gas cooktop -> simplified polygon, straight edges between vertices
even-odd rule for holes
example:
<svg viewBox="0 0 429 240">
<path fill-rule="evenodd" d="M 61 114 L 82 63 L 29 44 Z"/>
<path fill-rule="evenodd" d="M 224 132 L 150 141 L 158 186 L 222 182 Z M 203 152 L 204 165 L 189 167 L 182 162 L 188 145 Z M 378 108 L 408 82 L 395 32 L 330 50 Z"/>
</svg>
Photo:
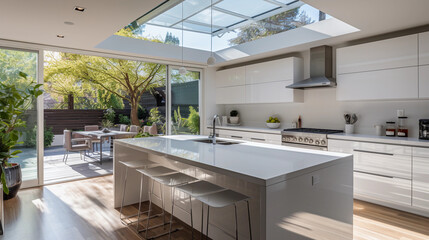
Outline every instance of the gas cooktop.
<svg viewBox="0 0 429 240">
<path fill-rule="evenodd" d="M 344 131 L 340 130 L 336 130 L 326 129 L 308 128 L 293 128 L 289 129 L 285 129 L 282 131 L 287 132 L 296 132 L 305 133 L 322 134 L 327 134 L 340 133 Z"/>
</svg>

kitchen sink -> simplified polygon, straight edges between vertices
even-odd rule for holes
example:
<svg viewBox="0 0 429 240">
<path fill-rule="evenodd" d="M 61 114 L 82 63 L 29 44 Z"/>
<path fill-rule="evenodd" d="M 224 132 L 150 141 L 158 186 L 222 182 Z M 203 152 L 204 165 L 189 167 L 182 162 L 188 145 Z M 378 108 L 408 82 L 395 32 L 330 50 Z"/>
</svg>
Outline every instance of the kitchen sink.
<svg viewBox="0 0 429 240">
<path fill-rule="evenodd" d="M 230 145 L 239 144 L 242 142 L 233 141 L 217 140 L 216 139 L 216 144 L 223 145 Z M 213 140 L 211 139 L 194 139 L 196 140 L 191 140 L 197 142 L 213 144 Z"/>
</svg>

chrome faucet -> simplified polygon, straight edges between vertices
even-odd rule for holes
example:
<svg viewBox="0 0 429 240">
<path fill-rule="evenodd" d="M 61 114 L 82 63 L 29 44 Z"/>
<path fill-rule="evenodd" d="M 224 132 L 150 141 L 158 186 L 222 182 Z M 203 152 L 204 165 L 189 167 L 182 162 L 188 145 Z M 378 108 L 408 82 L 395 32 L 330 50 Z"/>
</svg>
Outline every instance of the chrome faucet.
<svg viewBox="0 0 429 240">
<path fill-rule="evenodd" d="M 210 136 L 208 137 L 212 139 L 212 143 L 215 144 L 216 144 L 216 120 L 218 117 L 218 116 L 216 113 L 213 118 L 213 122 L 212 126 L 213 130 L 213 134 Z"/>
</svg>

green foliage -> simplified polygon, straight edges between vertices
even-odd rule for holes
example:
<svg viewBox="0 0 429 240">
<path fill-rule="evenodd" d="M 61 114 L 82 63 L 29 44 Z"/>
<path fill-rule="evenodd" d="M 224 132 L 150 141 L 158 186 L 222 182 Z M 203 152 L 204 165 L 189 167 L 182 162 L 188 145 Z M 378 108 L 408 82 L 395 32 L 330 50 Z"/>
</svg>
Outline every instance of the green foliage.
<svg viewBox="0 0 429 240">
<path fill-rule="evenodd" d="M 112 109 L 106 109 L 104 112 L 104 117 L 103 115 L 104 120 L 107 120 L 111 122 L 112 123 L 114 123 L 116 114 L 115 115 L 115 111 Z"/>
<path fill-rule="evenodd" d="M 141 131 L 138 131 L 140 132 L 133 137 L 136 138 L 142 138 L 147 137 L 151 137 L 154 136 L 149 134 L 149 133 Z"/>
<path fill-rule="evenodd" d="M 110 128 L 114 126 L 114 122 L 111 121 L 107 119 L 103 119 L 101 123 L 102 127 L 105 128 Z"/>
<path fill-rule="evenodd" d="M 189 108 L 190 113 L 188 118 L 186 122 L 186 124 L 191 133 L 196 134 L 198 135 L 200 132 L 200 117 L 198 112 L 191 106 Z"/>
<path fill-rule="evenodd" d="M 233 117 L 239 116 L 238 115 L 238 111 L 237 110 L 233 110 L 230 112 L 230 116 Z"/>
<path fill-rule="evenodd" d="M 96 98 L 96 90 L 103 89 L 102 97 L 109 100 L 103 104 L 116 105 L 118 99 L 125 100 L 129 102 L 131 106 L 131 122 L 136 125 L 139 124 L 137 115 L 139 102 L 143 93 L 150 90 L 155 87 L 165 85 L 166 73 L 166 66 L 161 64 L 126 60 L 114 58 L 109 58 L 63 53 L 57 53 L 46 59 L 45 76 L 46 88 L 49 93 L 60 95 L 71 92 L 76 96 L 76 94 L 81 94 L 75 98 L 81 100 L 81 96 L 92 101 Z M 65 85 L 63 91 L 57 91 L 55 86 L 63 81 Z M 105 98 L 105 94 L 109 94 L 110 97 Z M 124 29 L 122 32 L 127 33 Z"/>
<path fill-rule="evenodd" d="M 312 23 L 312 19 L 307 16 L 305 12 L 300 12 L 300 7 L 293 9 L 264 19 L 239 28 L 239 32 L 236 37 L 229 40 L 230 45 L 236 45 L 251 41 L 282 32 L 293 29 Z"/>
<path fill-rule="evenodd" d="M 150 111 L 148 120 L 147 125 L 150 126 L 154 123 L 157 125 L 158 131 L 159 132 L 161 132 L 165 134 L 166 130 L 166 126 L 164 117 L 160 115 L 159 109 L 156 107 L 157 108 L 152 108 Z"/>
<path fill-rule="evenodd" d="M 1 176 L 1 181 L 3 185 L 4 192 L 8 194 L 8 189 L 6 185 L 4 170 L 4 167 L 9 165 L 7 160 L 10 158 L 17 157 L 17 154 L 21 152 L 20 150 L 10 151 L 18 144 L 22 144 L 22 142 L 18 142 L 21 132 L 16 129 L 19 128 L 23 128 L 27 125 L 21 118 L 25 111 L 31 107 L 36 98 L 42 94 L 42 90 L 40 90 L 41 84 L 36 84 L 30 81 L 24 88 L 20 89 L 14 84 L 1 81 L 0 84 L 0 163 L 2 171 Z M 27 78 L 27 74 L 20 72 L 18 75 L 25 79 Z"/>
<path fill-rule="evenodd" d="M 4 83 L 9 84 L 13 84 L 19 89 L 23 89 L 29 84 L 27 83 L 35 81 L 37 73 L 37 53 L 33 52 L 19 51 L 18 50 L 0 49 L 0 80 Z M 26 73 L 26 78 L 21 77 L 20 72 Z"/>
<path fill-rule="evenodd" d="M 26 138 L 24 142 L 24 146 L 29 147 L 36 147 L 37 141 L 37 126 L 33 126 L 35 127 L 31 129 L 26 131 Z M 45 125 L 44 132 L 44 147 L 48 147 L 51 146 L 52 142 L 53 142 L 54 136 L 52 129 L 52 126 L 51 128 L 47 128 Z"/>
<path fill-rule="evenodd" d="M 121 114 L 119 114 L 118 119 L 119 117 L 119 122 L 120 124 L 124 124 L 129 125 L 131 123 L 129 117 L 125 115 Z"/>
<path fill-rule="evenodd" d="M 180 110 L 180 106 L 176 109 L 178 110 L 174 110 L 173 115 L 173 119 L 172 130 L 173 134 L 178 134 L 180 128 L 186 125 L 186 119 L 182 118 Z"/>
</svg>

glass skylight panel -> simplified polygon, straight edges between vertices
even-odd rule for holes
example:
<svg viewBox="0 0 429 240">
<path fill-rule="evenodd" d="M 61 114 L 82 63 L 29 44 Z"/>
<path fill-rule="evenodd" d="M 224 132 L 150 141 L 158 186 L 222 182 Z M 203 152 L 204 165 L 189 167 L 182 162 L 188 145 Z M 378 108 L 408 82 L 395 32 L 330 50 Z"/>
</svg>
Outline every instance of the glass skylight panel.
<svg viewBox="0 0 429 240">
<path fill-rule="evenodd" d="M 211 33 L 211 29 L 210 26 L 200 25 L 201 24 L 196 24 L 188 22 L 185 21 L 183 25 L 184 29 L 187 30 L 202 32 L 209 34 Z M 181 23 L 176 25 L 173 27 L 181 28 Z M 213 27 L 213 31 L 216 31 L 220 29 L 218 28 Z"/>
<path fill-rule="evenodd" d="M 213 9 L 213 25 L 215 25 L 225 27 L 235 24 L 244 20 L 246 19 L 242 18 L 217 11 Z M 201 22 L 201 23 L 210 25 L 210 19 L 211 13 L 210 9 L 206 9 L 188 19 L 197 22 Z"/>
<path fill-rule="evenodd" d="M 246 16 L 251 17 L 256 16 L 260 14 L 280 7 L 278 5 L 272 4 L 266 1 L 260 0 L 224 0 L 215 5 L 215 7 L 221 8 L 226 10 Z"/>
</svg>

